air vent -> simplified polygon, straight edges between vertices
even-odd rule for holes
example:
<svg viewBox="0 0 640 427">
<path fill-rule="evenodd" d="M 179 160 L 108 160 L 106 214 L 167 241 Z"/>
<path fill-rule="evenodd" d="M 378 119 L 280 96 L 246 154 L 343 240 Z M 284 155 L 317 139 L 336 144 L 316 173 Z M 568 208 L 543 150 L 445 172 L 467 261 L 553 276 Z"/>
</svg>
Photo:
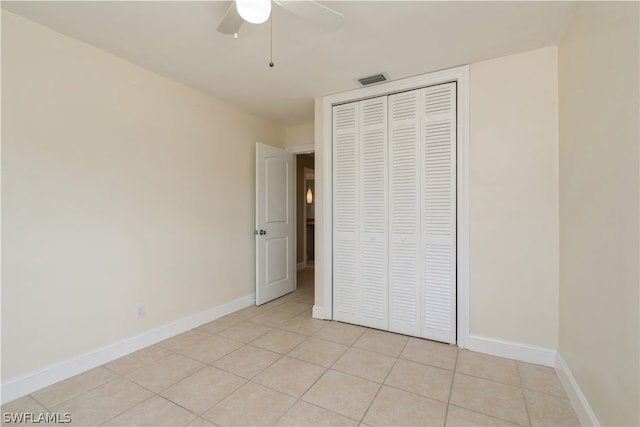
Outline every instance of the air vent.
<svg viewBox="0 0 640 427">
<path fill-rule="evenodd" d="M 380 73 L 374 75 L 357 79 L 358 82 L 363 86 L 365 86 L 377 83 L 383 82 L 388 80 L 386 73 Z"/>
</svg>

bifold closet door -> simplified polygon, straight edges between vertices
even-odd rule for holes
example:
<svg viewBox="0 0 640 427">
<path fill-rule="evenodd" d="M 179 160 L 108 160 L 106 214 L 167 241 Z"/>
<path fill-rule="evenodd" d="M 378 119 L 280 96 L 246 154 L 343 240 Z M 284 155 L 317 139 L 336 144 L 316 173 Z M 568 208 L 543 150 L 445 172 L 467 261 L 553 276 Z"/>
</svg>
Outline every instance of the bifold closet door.
<svg viewBox="0 0 640 427">
<path fill-rule="evenodd" d="M 386 330 L 388 326 L 388 278 L 387 203 L 387 96 L 360 101 L 359 174 L 359 248 L 361 264 L 360 277 L 361 299 L 361 325 Z"/>
<path fill-rule="evenodd" d="M 455 82 L 389 96 L 390 218 L 390 278 L 389 282 L 390 308 L 389 330 L 396 332 L 452 343 L 456 342 L 456 100 Z"/>
<path fill-rule="evenodd" d="M 452 343 L 456 340 L 456 83 L 449 83 L 341 105 L 333 107 L 333 316 L 337 320 Z"/>
<path fill-rule="evenodd" d="M 421 89 L 420 93 L 421 111 L 421 208 L 421 271 L 422 275 L 421 316 L 420 336 L 439 341 L 456 344 L 456 245 L 457 241 L 456 172 L 456 133 L 457 129 L 456 116 L 456 83 L 448 83 Z"/>
<path fill-rule="evenodd" d="M 359 104 L 355 102 L 333 107 L 333 242 L 333 316 L 335 320 L 358 324 L 360 319 L 360 291 L 358 287 L 358 253 L 357 249 L 358 239 L 358 212 L 359 206 L 358 193 L 358 140 L 359 136 L 358 131 Z"/>
<path fill-rule="evenodd" d="M 420 150 L 421 120 L 420 90 L 389 95 L 389 157 L 390 161 L 389 174 L 390 204 L 390 255 L 389 262 L 390 268 L 389 291 L 390 305 L 389 330 L 400 333 L 416 336 L 420 336 L 420 302 L 422 279 L 420 257 Z"/>
<path fill-rule="evenodd" d="M 387 239 L 387 185 L 386 181 L 387 147 L 387 96 L 366 100 L 333 107 L 333 146 L 334 241 L 333 250 L 334 270 L 333 281 L 334 303 L 334 319 L 386 330 L 388 326 Z"/>
</svg>

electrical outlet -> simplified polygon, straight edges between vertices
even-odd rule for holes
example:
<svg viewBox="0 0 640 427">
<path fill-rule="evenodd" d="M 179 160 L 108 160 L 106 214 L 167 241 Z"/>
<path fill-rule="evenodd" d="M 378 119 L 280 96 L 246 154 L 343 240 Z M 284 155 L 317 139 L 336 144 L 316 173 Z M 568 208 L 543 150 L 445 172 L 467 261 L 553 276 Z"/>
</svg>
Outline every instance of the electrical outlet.
<svg viewBox="0 0 640 427">
<path fill-rule="evenodd" d="M 136 318 L 139 319 L 144 318 L 145 316 L 145 306 L 144 304 L 140 304 L 136 306 Z"/>
</svg>

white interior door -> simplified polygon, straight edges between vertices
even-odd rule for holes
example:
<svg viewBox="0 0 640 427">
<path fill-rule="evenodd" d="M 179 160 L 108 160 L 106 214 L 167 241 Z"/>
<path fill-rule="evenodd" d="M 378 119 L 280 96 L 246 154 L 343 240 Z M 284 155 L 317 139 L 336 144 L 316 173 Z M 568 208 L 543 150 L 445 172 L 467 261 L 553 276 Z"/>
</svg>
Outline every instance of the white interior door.
<svg viewBox="0 0 640 427">
<path fill-rule="evenodd" d="M 283 150 L 260 143 L 256 143 L 256 304 L 259 305 L 280 297 L 295 290 L 294 233 L 295 224 L 294 211 L 294 167 L 293 154 Z"/>
</svg>

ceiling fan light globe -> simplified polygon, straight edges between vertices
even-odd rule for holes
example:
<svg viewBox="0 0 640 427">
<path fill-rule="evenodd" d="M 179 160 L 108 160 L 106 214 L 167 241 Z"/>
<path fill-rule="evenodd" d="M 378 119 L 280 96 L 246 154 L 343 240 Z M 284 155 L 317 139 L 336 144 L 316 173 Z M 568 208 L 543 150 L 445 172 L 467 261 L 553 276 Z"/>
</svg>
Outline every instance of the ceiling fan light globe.
<svg viewBox="0 0 640 427">
<path fill-rule="evenodd" d="M 237 11 L 242 18 L 249 23 L 258 24 L 264 23 L 269 17 L 271 10 L 271 0 L 236 0 Z"/>
</svg>

